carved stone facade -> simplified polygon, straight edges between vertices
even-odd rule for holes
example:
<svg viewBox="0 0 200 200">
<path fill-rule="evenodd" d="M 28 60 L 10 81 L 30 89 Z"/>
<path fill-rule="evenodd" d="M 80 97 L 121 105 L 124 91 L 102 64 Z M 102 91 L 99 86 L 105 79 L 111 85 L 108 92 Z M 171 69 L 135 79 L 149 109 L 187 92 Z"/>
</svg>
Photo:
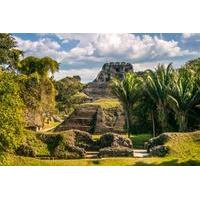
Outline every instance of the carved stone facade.
<svg viewBox="0 0 200 200">
<path fill-rule="evenodd" d="M 94 81 L 90 83 L 89 82 L 84 90 L 84 91 L 87 95 L 93 98 L 94 100 L 102 98 L 111 97 L 112 97 L 112 95 L 109 88 L 109 83 L 112 78 L 118 78 L 122 80 L 127 72 L 133 72 L 133 68 L 132 64 L 124 62 L 111 62 L 109 63 L 105 63 L 102 68 L 102 69 L 99 73 Z"/>
<path fill-rule="evenodd" d="M 134 71 L 133 70 L 132 64 L 123 62 L 111 62 L 109 63 L 105 63 L 102 68 L 102 69 L 99 74 L 98 74 L 96 79 L 93 81 L 96 82 L 103 83 L 108 82 L 114 77 L 118 78 L 122 80 L 124 77 L 125 73 L 130 72 Z"/>
</svg>

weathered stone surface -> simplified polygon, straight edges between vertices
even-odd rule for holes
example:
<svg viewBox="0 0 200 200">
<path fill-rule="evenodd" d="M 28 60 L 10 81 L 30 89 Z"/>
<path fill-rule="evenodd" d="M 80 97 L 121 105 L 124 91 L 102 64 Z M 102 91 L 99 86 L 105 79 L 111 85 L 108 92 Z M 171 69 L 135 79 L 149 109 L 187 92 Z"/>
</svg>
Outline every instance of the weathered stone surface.
<svg viewBox="0 0 200 200">
<path fill-rule="evenodd" d="M 105 82 L 94 82 L 96 81 L 89 83 L 87 84 L 85 89 L 82 91 L 86 94 L 92 98 L 92 100 L 94 100 L 102 98 L 113 97 L 113 96 L 109 87 L 109 84 Z"/>
<path fill-rule="evenodd" d="M 76 146 L 71 146 L 65 143 L 61 142 L 60 142 L 53 151 L 52 155 L 60 159 L 71 159 L 84 158 L 85 156 L 85 150 Z"/>
<path fill-rule="evenodd" d="M 111 132 L 122 133 L 124 130 L 124 114 L 121 108 L 114 108 L 106 110 L 103 110 L 100 106 L 96 106 L 92 105 L 94 106 L 87 106 L 79 107 L 67 118 L 60 125 L 55 128 L 55 132 L 68 130 L 72 129 L 76 129 L 84 131 L 91 133 L 100 133 Z"/>
<path fill-rule="evenodd" d="M 120 135 L 112 133 L 107 133 L 105 134 L 100 137 L 99 144 L 100 148 L 111 147 L 124 147 L 131 148 L 133 147 L 132 142 L 129 138 L 126 138 Z"/>
<path fill-rule="evenodd" d="M 163 133 L 158 136 L 150 139 L 149 141 L 145 143 L 145 148 L 146 148 L 148 153 L 150 153 L 150 155 L 155 156 L 163 157 L 164 156 L 168 153 L 169 150 L 167 146 L 165 146 L 165 143 L 170 139 L 177 135 L 177 133 Z"/>
<path fill-rule="evenodd" d="M 75 109 L 75 111 L 56 128 L 55 131 L 63 131 L 71 129 L 76 129 L 86 131 L 90 133 L 104 133 L 108 132 L 123 133 L 124 131 L 124 127 L 125 119 L 123 110 L 120 106 L 118 107 L 113 107 L 104 109 L 100 106 L 90 105 L 85 106 L 81 106 Z M 99 99 L 105 98 L 109 99 L 109 98 L 113 97 L 110 90 L 109 86 L 111 78 L 115 77 L 120 79 L 124 78 L 125 73 L 133 71 L 133 67 L 130 63 L 120 62 L 114 63 L 107 63 L 103 65 L 102 69 L 94 81 L 88 84 L 83 91 L 87 95 L 89 96 L 89 102 Z"/>
<path fill-rule="evenodd" d="M 170 134 L 172 133 L 163 133 L 158 136 L 153 138 L 152 138 L 147 142 L 145 143 L 145 147 L 149 153 L 153 147 L 160 145 L 164 145 L 166 143 L 169 138 L 171 138 L 172 134 L 173 134 L 175 133 Z"/>
<path fill-rule="evenodd" d="M 72 158 L 81 158 L 85 157 L 85 150 L 89 150 L 92 149 L 94 142 L 93 142 L 91 134 L 88 133 L 83 131 L 77 130 L 68 130 L 70 131 L 59 132 L 52 134 L 38 134 L 38 136 L 42 141 L 48 145 L 49 149 L 50 152 L 52 156 L 63 159 Z"/>
<path fill-rule="evenodd" d="M 26 109 L 24 115 L 26 124 L 26 128 L 30 130 L 36 131 L 40 130 L 43 126 L 44 125 L 43 122 L 43 117 L 41 113 L 33 109 Z"/>
<path fill-rule="evenodd" d="M 109 63 L 105 63 L 102 68 L 102 69 L 97 76 L 97 78 L 93 81 L 98 82 L 108 82 L 114 77 L 121 79 L 125 78 L 124 77 L 124 74 L 128 72 L 133 71 L 133 67 L 132 64 L 124 62 L 111 62 Z"/>
<path fill-rule="evenodd" d="M 84 149 L 86 150 L 90 150 L 93 147 L 94 143 L 92 139 L 92 137 L 90 133 L 83 131 L 77 130 L 73 130 L 73 131 L 75 135 L 75 141 L 74 145 Z"/>
<path fill-rule="evenodd" d="M 150 155 L 154 156 L 163 157 L 167 154 L 169 149 L 167 147 L 163 145 L 157 145 L 159 146 L 155 146 L 151 149 L 150 154 Z"/>
<path fill-rule="evenodd" d="M 89 107 L 80 107 L 78 108 L 67 118 L 61 124 L 55 128 L 54 132 L 65 131 L 65 130 L 76 129 L 92 133 L 94 132 L 96 116 L 97 116 L 98 109 L 99 108 L 95 106 L 91 106 Z"/>
<path fill-rule="evenodd" d="M 134 71 L 133 70 L 133 68 L 132 64 L 123 62 L 113 62 L 109 63 L 105 63 L 102 68 L 102 69 L 99 73 L 94 81 L 88 84 L 84 90 L 84 91 L 87 95 L 91 97 L 95 100 L 100 98 L 111 97 L 112 97 L 111 91 L 110 91 L 109 87 L 109 83 L 110 81 L 113 77 L 118 78 L 122 80 L 124 77 L 125 73 Z"/>
<path fill-rule="evenodd" d="M 99 157 L 133 157 L 133 149 L 131 149 L 127 147 L 106 147 L 108 148 L 104 148 L 100 149 L 98 156 Z"/>
</svg>

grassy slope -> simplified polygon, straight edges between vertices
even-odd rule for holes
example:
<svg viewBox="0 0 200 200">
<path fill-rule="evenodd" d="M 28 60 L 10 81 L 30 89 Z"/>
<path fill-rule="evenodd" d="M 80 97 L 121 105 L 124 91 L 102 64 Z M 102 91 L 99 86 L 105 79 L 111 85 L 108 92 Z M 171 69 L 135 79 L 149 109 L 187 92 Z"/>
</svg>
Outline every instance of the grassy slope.
<svg viewBox="0 0 200 200">
<path fill-rule="evenodd" d="M 2 157 L 2 155 L 0 160 L 0 165 L 39 165 L 52 166 L 50 165 L 59 166 L 121 166 L 144 165 L 200 165 L 200 130 L 199 132 L 184 134 L 179 133 L 176 135 L 169 141 L 165 144 L 171 148 L 169 155 L 163 158 L 154 157 L 150 158 L 115 158 L 93 159 L 88 159 L 66 160 L 40 160 L 32 158 L 28 158 L 15 156 L 7 154 Z"/>
<path fill-rule="evenodd" d="M 93 105 L 95 106 L 99 106 L 106 110 L 107 109 L 113 108 L 120 107 L 120 103 L 117 99 L 109 98 L 103 98 L 105 99 L 100 99 L 90 103 L 85 103 L 80 105 L 83 106 L 89 106 Z"/>
</svg>

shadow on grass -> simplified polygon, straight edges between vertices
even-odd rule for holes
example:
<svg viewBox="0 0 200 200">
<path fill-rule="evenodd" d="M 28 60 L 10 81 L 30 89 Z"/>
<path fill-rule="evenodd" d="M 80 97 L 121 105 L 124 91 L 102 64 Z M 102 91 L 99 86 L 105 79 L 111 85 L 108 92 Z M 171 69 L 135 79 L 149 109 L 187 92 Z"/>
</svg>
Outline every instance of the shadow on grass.
<svg viewBox="0 0 200 200">
<path fill-rule="evenodd" d="M 98 160 L 92 160 L 92 163 L 96 165 L 99 165 L 100 163 L 100 161 Z"/>
<path fill-rule="evenodd" d="M 174 159 L 172 160 L 166 161 L 159 163 L 147 163 L 140 161 L 135 163 L 134 165 L 137 166 L 200 166 L 200 161 L 196 160 L 188 160 L 183 162 L 179 162 L 179 160 L 178 159 Z"/>
</svg>

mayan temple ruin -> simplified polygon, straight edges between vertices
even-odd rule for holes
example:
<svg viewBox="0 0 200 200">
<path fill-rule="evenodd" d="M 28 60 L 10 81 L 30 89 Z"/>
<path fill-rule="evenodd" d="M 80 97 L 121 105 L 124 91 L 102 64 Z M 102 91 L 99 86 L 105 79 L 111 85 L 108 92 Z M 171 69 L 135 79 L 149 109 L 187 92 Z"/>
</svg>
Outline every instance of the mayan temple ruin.
<svg viewBox="0 0 200 200">
<path fill-rule="evenodd" d="M 93 82 L 87 84 L 83 92 L 89 96 L 92 102 L 84 104 L 77 108 L 75 110 L 69 117 L 64 120 L 64 122 L 59 125 L 54 131 L 62 131 L 72 129 L 76 129 L 86 131 L 92 133 L 102 133 L 109 132 L 122 133 L 124 130 L 124 114 L 123 110 L 121 106 L 112 106 L 106 109 L 96 102 L 99 100 L 106 101 L 106 99 L 112 99 L 114 98 L 110 91 L 109 86 L 110 81 L 113 77 L 118 78 L 122 80 L 124 77 L 125 73 L 134 71 L 132 64 L 123 62 L 113 62 L 104 64 L 101 70 Z"/>
<path fill-rule="evenodd" d="M 124 62 L 112 62 L 108 63 L 105 63 L 96 78 L 93 82 L 87 84 L 86 88 L 84 89 L 84 93 L 93 98 L 94 100 L 97 99 L 108 97 L 112 97 L 112 95 L 109 88 L 109 83 L 112 77 L 118 78 L 122 80 L 125 74 L 125 73 L 134 71 L 133 70 L 133 68 L 132 64 Z"/>
</svg>

